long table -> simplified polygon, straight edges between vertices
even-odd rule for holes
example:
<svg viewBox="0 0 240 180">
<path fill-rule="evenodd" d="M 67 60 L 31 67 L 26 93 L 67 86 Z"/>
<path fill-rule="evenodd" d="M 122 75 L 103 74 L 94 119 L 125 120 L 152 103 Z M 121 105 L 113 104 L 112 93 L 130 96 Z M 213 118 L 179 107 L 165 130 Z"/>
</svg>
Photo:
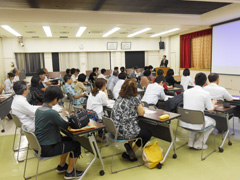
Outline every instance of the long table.
<svg viewBox="0 0 240 180">
<path fill-rule="evenodd" d="M 83 132 L 75 133 L 74 134 L 68 131 L 61 131 L 68 136 L 72 137 L 75 140 L 80 142 L 82 147 L 83 147 L 93 154 L 94 156 L 93 158 L 85 170 L 83 174 L 79 179 L 80 180 L 83 178 L 90 168 L 95 161 L 97 157 L 98 157 L 102 166 L 102 168 L 99 172 L 99 173 L 101 176 L 105 174 L 104 170 L 104 166 L 100 151 L 99 151 L 97 143 L 95 137 L 95 132 L 104 128 L 105 127 L 104 125 L 92 120 L 90 120 L 90 123 L 96 127 L 95 129 L 89 130 Z M 64 107 L 60 113 L 59 111 L 60 116 L 66 119 L 66 117 L 71 111 L 65 108 Z"/>
<path fill-rule="evenodd" d="M 171 122 L 172 120 L 177 119 L 182 115 L 175 113 L 173 113 L 159 109 L 152 110 L 152 109 L 150 110 L 155 112 L 153 113 L 145 113 L 145 115 L 143 117 L 139 117 L 139 126 L 143 128 L 148 129 L 151 133 L 152 131 L 152 136 L 164 140 L 168 142 L 170 142 L 170 144 L 164 156 L 162 161 L 159 163 L 157 167 L 161 170 L 162 166 L 166 159 L 173 145 L 174 154 L 173 155 L 174 160 L 176 158 L 177 158 L 175 141 L 175 137 L 173 132 L 173 128 Z M 164 115 L 164 114 L 168 114 L 170 115 L 169 119 L 165 120 L 160 120 L 159 116 Z"/>
</svg>

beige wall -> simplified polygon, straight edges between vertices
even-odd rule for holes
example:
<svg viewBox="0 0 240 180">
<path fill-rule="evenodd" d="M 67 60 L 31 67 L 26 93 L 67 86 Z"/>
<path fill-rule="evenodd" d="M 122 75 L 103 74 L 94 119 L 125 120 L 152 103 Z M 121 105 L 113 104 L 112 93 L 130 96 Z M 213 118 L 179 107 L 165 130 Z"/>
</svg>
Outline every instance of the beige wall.
<svg viewBox="0 0 240 180">
<path fill-rule="evenodd" d="M 6 66 L 4 64 L 3 53 L 2 38 L 0 38 L 0 84 L 2 84 L 6 78 L 6 73 L 4 69 L 6 69 L 4 67 Z"/>
</svg>

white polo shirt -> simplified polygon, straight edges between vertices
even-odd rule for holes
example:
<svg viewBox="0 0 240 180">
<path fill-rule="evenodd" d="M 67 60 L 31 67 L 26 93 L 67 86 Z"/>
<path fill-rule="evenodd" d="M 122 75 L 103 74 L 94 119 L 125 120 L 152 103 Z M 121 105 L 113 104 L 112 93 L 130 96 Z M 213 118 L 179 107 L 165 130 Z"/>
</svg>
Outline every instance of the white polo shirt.
<svg viewBox="0 0 240 180">
<path fill-rule="evenodd" d="M 188 89 L 188 86 L 195 86 L 195 84 L 193 82 L 192 78 L 189 76 L 182 76 L 181 79 L 181 83 L 180 83 L 183 87 L 184 91 Z"/>
<path fill-rule="evenodd" d="M 205 109 L 209 110 L 213 110 L 214 108 L 211 99 L 210 93 L 206 91 L 201 87 L 197 85 L 194 88 L 188 89 L 184 92 L 183 97 L 184 109 L 194 110 L 198 110 L 204 112 Z M 186 123 L 182 121 L 181 122 L 181 126 L 186 128 L 198 130 L 202 128 L 202 125 L 192 124 Z M 212 121 L 208 121 L 210 117 L 205 116 L 205 127 L 207 127 L 211 125 L 210 122 Z"/>
<path fill-rule="evenodd" d="M 48 77 L 46 75 L 42 83 L 46 89 L 48 86 L 49 85 L 44 84 L 49 81 Z"/>
<path fill-rule="evenodd" d="M 4 81 L 5 87 L 4 89 L 5 93 L 13 93 L 14 92 L 13 88 L 11 88 L 13 85 L 13 80 L 12 82 L 9 78 Z"/>
<path fill-rule="evenodd" d="M 232 99 L 233 99 L 231 95 L 225 88 L 220 86 L 215 83 L 210 83 L 210 84 L 204 87 L 204 90 L 209 92 L 211 96 L 211 99 L 219 100 L 223 100 L 223 102 L 225 98 L 228 101 L 232 101 Z"/>
<path fill-rule="evenodd" d="M 166 95 L 165 95 L 163 86 L 162 86 L 155 82 L 156 83 L 150 84 L 148 85 L 144 95 L 141 101 L 143 102 L 147 102 L 149 104 L 154 104 L 156 105 L 159 99 L 164 100 L 166 97 Z"/>
<path fill-rule="evenodd" d="M 103 106 L 107 106 L 108 105 L 108 101 L 106 95 L 103 91 L 100 90 L 96 96 L 93 96 L 91 92 L 90 94 L 87 101 L 87 109 L 95 111 L 98 115 L 99 118 L 102 119 L 103 113 L 104 115 L 103 110 Z"/>
<path fill-rule="evenodd" d="M 101 74 L 96 78 L 102 78 L 106 80 L 107 80 L 105 76 L 102 74 Z"/>
<path fill-rule="evenodd" d="M 15 82 L 19 81 L 19 76 L 14 76 L 13 82 Z"/>
<path fill-rule="evenodd" d="M 119 95 L 119 93 L 123 84 L 125 81 L 126 80 L 119 79 L 117 83 L 116 84 L 113 89 L 113 93 L 114 99 L 117 99 Z"/>
<path fill-rule="evenodd" d="M 34 106 L 28 103 L 26 97 L 25 97 L 21 95 L 15 95 L 11 106 L 12 110 L 12 113 L 17 116 L 23 125 L 28 131 L 33 132 L 35 131 L 35 112 L 39 106 Z"/>
</svg>

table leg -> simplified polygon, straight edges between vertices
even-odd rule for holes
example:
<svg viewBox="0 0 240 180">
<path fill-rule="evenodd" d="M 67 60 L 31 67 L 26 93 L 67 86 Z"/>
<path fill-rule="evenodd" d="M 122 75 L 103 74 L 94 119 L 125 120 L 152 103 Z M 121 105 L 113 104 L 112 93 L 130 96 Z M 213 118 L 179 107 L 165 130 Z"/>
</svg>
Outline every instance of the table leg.
<svg viewBox="0 0 240 180">
<path fill-rule="evenodd" d="M 100 152 L 99 152 L 97 144 L 95 138 L 94 134 L 91 134 L 88 136 L 89 142 L 93 151 L 94 158 L 92 160 L 89 164 L 88 167 L 87 167 L 82 175 L 78 180 L 81 180 L 85 175 L 88 171 L 96 159 L 97 157 L 98 156 L 102 165 L 102 169 L 99 173 L 101 174 L 99 175 L 104 175 L 104 166 Z"/>
<path fill-rule="evenodd" d="M 230 134 L 229 119 L 229 113 L 227 113 L 226 116 L 227 126 L 227 130 L 221 145 L 219 147 L 219 151 L 222 152 L 223 152 L 223 148 L 222 148 L 225 143 L 225 142 L 228 136 L 229 143 L 228 141 L 229 146 L 230 145 L 232 145 L 230 138 Z"/>
</svg>

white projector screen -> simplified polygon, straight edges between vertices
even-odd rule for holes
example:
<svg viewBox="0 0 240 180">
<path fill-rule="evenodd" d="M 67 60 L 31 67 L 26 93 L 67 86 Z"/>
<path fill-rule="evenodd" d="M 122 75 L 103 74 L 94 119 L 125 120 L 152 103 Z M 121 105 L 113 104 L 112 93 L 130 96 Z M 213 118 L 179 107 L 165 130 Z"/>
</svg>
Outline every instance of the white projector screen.
<svg viewBox="0 0 240 180">
<path fill-rule="evenodd" d="M 213 25 L 212 36 L 212 55 L 211 72 L 222 74 L 236 75 L 240 75 L 240 20 L 236 20 L 236 21 L 231 22 L 214 26 Z"/>
</svg>

